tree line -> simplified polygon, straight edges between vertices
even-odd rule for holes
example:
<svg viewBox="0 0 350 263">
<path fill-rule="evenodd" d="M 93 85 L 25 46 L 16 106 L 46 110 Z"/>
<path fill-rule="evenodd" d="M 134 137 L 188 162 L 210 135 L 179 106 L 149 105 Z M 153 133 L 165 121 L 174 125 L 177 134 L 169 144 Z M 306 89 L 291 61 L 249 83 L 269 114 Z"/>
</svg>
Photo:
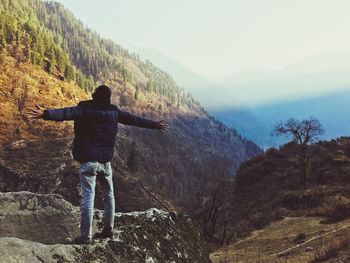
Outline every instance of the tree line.
<svg viewBox="0 0 350 263">
<path fill-rule="evenodd" d="M 28 62 L 40 67 L 49 73 L 59 75 L 59 77 L 74 82 L 83 89 L 90 91 L 94 88 L 95 84 L 91 75 L 84 74 L 71 63 L 67 54 L 63 48 L 63 40 L 59 39 L 38 20 L 35 12 L 29 8 L 27 1 L 13 0 L 0 0 L 0 52 L 5 52 L 7 45 L 15 47 L 16 58 L 21 62 Z"/>
<path fill-rule="evenodd" d="M 153 65 L 150 61 L 141 61 L 138 55 L 132 54 L 109 39 L 101 38 L 98 33 L 88 28 L 61 4 L 53 1 L 31 0 L 0 0 L 0 52 L 4 51 L 7 45 L 16 45 L 21 51 L 22 61 L 29 62 L 40 67 L 51 74 L 55 74 L 69 81 L 73 81 L 79 86 L 90 93 L 95 86 L 96 81 L 104 81 L 110 79 L 116 81 L 120 78 L 124 84 L 130 83 L 137 89 L 133 97 L 137 99 L 140 91 L 145 92 L 151 92 L 168 99 L 175 106 L 199 107 L 199 103 L 181 87 L 179 87 L 169 74 Z M 135 65 L 147 78 L 147 84 L 143 86 L 135 76 Z"/>
<path fill-rule="evenodd" d="M 142 62 L 137 54 L 132 54 L 109 39 L 101 38 L 98 33 L 88 28 L 80 21 L 75 18 L 73 14 L 59 3 L 51 1 L 45 2 L 37 0 L 30 0 L 30 6 L 36 11 L 38 18 L 46 27 L 52 31 L 55 41 L 59 43 L 72 61 L 85 75 L 92 76 L 96 80 L 115 79 L 121 79 L 124 84 L 131 83 L 136 89 L 134 96 L 137 99 L 139 91 L 152 92 L 160 96 L 165 97 L 174 105 L 178 107 L 185 105 L 190 106 L 199 105 L 192 96 L 186 93 L 183 88 L 178 86 L 171 76 L 164 71 L 156 67 L 149 61 Z M 135 64 L 148 79 L 146 86 L 140 85 L 138 78 L 133 75 L 138 74 L 134 69 Z"/>
</svg>

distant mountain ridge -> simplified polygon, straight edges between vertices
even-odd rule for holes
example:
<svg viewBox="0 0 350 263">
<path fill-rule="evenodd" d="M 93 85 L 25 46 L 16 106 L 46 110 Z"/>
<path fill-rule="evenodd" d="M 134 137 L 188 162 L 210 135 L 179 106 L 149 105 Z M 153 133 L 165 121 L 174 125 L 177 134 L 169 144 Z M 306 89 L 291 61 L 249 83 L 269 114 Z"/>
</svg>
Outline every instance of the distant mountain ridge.
<svg viewBox="0 0 350 263">
<path fill-rule="evenodd" d="M 156 65 L 163 68 L 173 76 L 177 82 L 185 88 L 185 90 L 191 94 L 204 105 L 210 114 L 230 127 L 233 127 L 242 135 L 252 140 L 260 146 L 263 147 L 274 144 L 271 138 L 266 138 L 266 127 L 245 102 L 238 98 L 237 94 L 232 94 L 228 88 L 221 86 L 213 81 L 187 69 L 176 61 L 163 53 L 158 48 L 146 49 L 132 47 L 133 51 L 140 55 L 141 58 L 149 60 Z M 224 108 L 226 107 L 228 99 L 230 101 L 228 109 Z"/>
<path fill-rule="evenodd" d="M 305 119 L 312 117 L 318 118 L 325 129 L 325 133 L 318 138 L 327 140 L 343 136 L 347 136 L 350 132 L 350 117 L 348 113 L 350 102 L 350 90 L 345 90 L 332 92 L 312 97 L 301 98 L 288 101 L 277 102 L 273 104 L 239 109 L 235 108 L 225 107 L 211 112 L 215 117 L 229 126 L 234 127 L 246 137 L 254 141 L 262 147 L 267 148 L 279 145 L 286 142 L 286 138 L 281 138 L 271 137 L 271 133 L 276 122 L 286 120 L 290 118 Z M 234 116 L 249 109 L 250 115 L 246 114 L 240 118 Z"/>
<path fill-rule="evenodd" d="M 283 120 L 293 117 L 298 118 L 307 118 L 313 116 L 320 119 L 327 132 L 320 138 L 327 139 L 345 135 L 350 131 L 348 124 L 350 119 L 346 113 L 349 102 L 350 80 L 350 52 L 324 52 L 312 55 L 290 66 L 280 70 L 252 69 L 237 73 L 227 77 L 214 77 L 207 79 L 186 69 L 174 60 L 168 58 L 157 49 L 144 51 L 144 57 L 161 65 L 170 73 L 177 72 L 176 79 L 183 82 L 191 94 L 207 107 L 209 112 L 225 124 L 238 130 L 241 134 L 255 142 L 263 148 L 280 145 L 286 140 L 271 137 L 271 132 L 276 121 Z"/>
<path fill-rule="evenodd" d="M 157 66 L 162 68 L 172 75 L 179 85 L 183 87 L 188 92 L 198 100 L 205 108 L 209 110 L 216 107 L 221 103 L 219 102 L 227 100 L 227 96 L 229 95 L 234 103 L 238 106 L 242 104 L 237 98 L 228 92 L 225 88 L 220 86 L 216 84 L 210 80 L 186 68 L 175 60 L 162 52 L 158 48 L 146 49 L 134 47 L 133 50 L 136 53 L 140 55 L 140 57 L 146 60 L 149 60 Z"/>
</svg>

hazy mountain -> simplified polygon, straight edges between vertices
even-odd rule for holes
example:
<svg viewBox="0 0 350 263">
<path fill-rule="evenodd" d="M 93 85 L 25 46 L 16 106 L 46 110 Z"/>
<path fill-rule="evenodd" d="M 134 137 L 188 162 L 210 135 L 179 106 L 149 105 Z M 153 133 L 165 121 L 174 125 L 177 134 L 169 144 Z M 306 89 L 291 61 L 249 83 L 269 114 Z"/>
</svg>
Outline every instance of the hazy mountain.
<svg viewBox="0 0 350 263">
<path fill-rule="evenodd" d="M 256 143 L 263 148 L 267 148 L 280 143 L 278 139 L 270 136 L 271 130 L 271 126 L 267 123 L 263 122 L 261 116 L 255 112 L 248 108 L 227 108 L 225 109 L 221 108 L 216 110 L 214 109 L 210 111 L 213 116 L 224 123 L 230 127 L 235 127 L 239 133 L 248 138 L 252 140 Z"/>
<path fill-rule="evenodd" d="M 219 77 L 211 78 L 212 81 L 221 85 L 251 106 L 278 103 L 282 101 L 300 99 L 307 97 L 314 97 L 336 91 L 347 89 L 350 85 L 349 75 L 350 73 L 350 52 L 322 52 L 306 58 L 288 67 L 278 70 L 254 69 L 237 73 L 227 77 Z M 231 102 L 228 99 L 227 104 Z"/>
<path fill-rule="evenodd" d="M 327 72 L 341 70 L 346 69 L 350 69 L 350 52 L 346 51 L 333 52 L 327 51 L 314 54 L 304 58 L 286 67 L 279 69 L 274 70 L 270 70 L 263 68 L 254 68 L 235 73 L 231 75 L 227 76 L 214 76 L 209 78 L 215 83 L 219 83 L 224 86 L 228 86 L 235 83 L 244 82 L 251 82 L 254 80 L 260 80 L 284 77 L 291 76 L 302 75 L 319 72 Z"/>
<path fill-rule="evenodd" d="M 250 107 L 243 107 L 237 110 L 237 107 L 230 105 L 230 100 L 219 103 L 220 107 L 213 114 L 227 125 L 235 127 L 240 131 L 244 130 L 244 135 L 265 147 L 277 145 L 286 140 L 279 140 L 270 137 L 270 133 L 277 120 L 284 120 L 291 117 L 302 118 L 313 116 L 320 119 L 326 130 L 325 134 L 322 138 L 332 138 L 346 134 L 350 128 L 347 124 L 350 120 L 346 113 L 350 91 L 350 52 L 324 52 L 306 58 L 295 64 L 281 70 L 271 71 L 260 69 L 246 71 L 226 77 L 216 77 L 210 79 L 225 87 L 227 91 L 241 98 Z M 231 116 L 247 109 L 253 112 L 254 116 L 260 123 L 258 133 L 255 127 L 251 127 L 249 121 L 258 122 L 252 118 L 242 123 L 232 120 Z"/>
<path fill-rule="evenodd" d="M 349 114 L 350 96 L 350 90 L 346 90 L 326 94 L 312 98 L 308 98 L 256 107 L 250 108 L 252 114 L 245 113 L 244 117 L 237 117 L 246 109 L 228 108 L 212 112 L 214 116 L 229 126 L 235 127 L 245 136 L 253 140 L 260 145 L 265 148 L 272 146 L 276 146 L 288 140 L 286 139 L 271 137 L 271 131 L 278 120 L 286 120 L 292 117 L 301 119 L 312 116 L 318 118 L 321 122 L 325 129 L 325 133 L 319 139 L 329 139 L 350 134 L 350 118 Z M 256 126 L 260 127 L 257 131 Z M 249 117 L 249 119 L 244 118 Z"/>
<path fill-rule="evenodd" d="M 192 91 L 204 87 L 209 86 L 208 80 L 200 75 L 193 72 L 187 69 L 175 60 L 165 54 L 156 48 L 148 49 L 136 48 L 136 47 L 132 50 L 141 56 L 139 57 L 144 60 L 148 59 L 157 66 L 165 70 L 172 75 L 179 85 L 185 87 L 188 91 Z"/>
<path fill-rule="evenodd" d="M 131 46 L 133 51 L 139 55 L 141 59 L 150 60 L 155 65 L 167 71 L 176 81 L 182 87 L 196 98 L 207 109 L 215 108 L 222 103 L 228 100 L 230 101 L 230 105 L 240 106 L 244 103 L 235 96 L 235 95 L 228 91 L 226 87 L 221 86 L 206 78 L 188 69 L 172 58 L 162 52 L 158 48 L 146 49 Z"/>
<path fill-rule="evenodd" d="M 284 103 L 268 105 L 254 108 L 255 113 L 268 127 L 272 127 L 277 120 L 284 120 L 291 117 L 302 118 L 306 118 L 310 116 L 313 116 L 319 119 L 325 128 L 325 134 L 320 138 L 329 139 L 349 134 L 350 132 L 350 117 L 349 113 L 350 97 L 350 90 L 345 91 L 339 91 L 312 98 L 302 99 Z"/>
<path fill-rule="evenodd" d="M 174 77 L 176 81 L 195 97 L 213 116 L 222 121 L 227 125 L 235 128 L 238 132 L 262 146 L 271 145 L 272 141 L 265 133 L 267 129 L 262 121 L 250 110 L 248 106 L 233 93 L 228 88 L 215 83 L 211 80 L 185 68 L 185 67 L 175 60 L 166 55 L 156 48 L 150 49 L 143 49 L 131 46 L 133 52 L 135 52 L 143 59 L 147 59 L 159 67 L 163 68 Z M 228 111 L 222 111 L 223 107 L 229 105 Z"/>
</svg>

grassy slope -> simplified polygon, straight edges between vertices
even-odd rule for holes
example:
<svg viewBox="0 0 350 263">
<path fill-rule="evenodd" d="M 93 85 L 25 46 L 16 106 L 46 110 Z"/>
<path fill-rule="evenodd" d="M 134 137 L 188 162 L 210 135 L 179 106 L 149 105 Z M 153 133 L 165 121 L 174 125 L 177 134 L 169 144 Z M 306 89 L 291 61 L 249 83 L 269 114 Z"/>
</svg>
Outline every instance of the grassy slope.
<svg viewBox="0 0 350 263">
<path fill-rule="evenodd" d="M 231 246 L 213 253 L 214 262 L 219 262 L 225 258 L 225 252 L 228 257 L 250 251 L 251 255 L 247 255 L 246 259 L 256 259 L 258 248 L 261 257 L 276 253 L 292 246 L 292 242 L 296 235 L 303 232 L 308 236 L 313 237 L 312 233 L 343 226 L 349 226 L 350 209 L 350 138 L 344 137 L 328 142 L 322 141 L 309 147 L 311 158 L 311 173 L 306 185 L 306 191 L 303 190 L 297 159 L 298 150 L 295 144 L 288 144 L 278 149 L 270 149 L 265 154 L 257 156 L 242 164 L 237 174 L 236 180 L 232 186 L 233 190 L 231 200 L 232 222 L 235 222 L 236 236 L 232 239 L 235 243 Z M 325 244 L 313 244 L 314 248 L 306 256 L 311 260 L 322 250 Z M 308 262 L 300 251 L 290 257 L 295 259 L 287 262 Z M 285 262 L 276 260 L 267 262 Z M 288 239 L 282 239 L 284 234 Z M 348 237 L 348 230 L 344 235 Z M 279 234 L 282 230 L 283 235 Z"/>
<path fill-rule="evenodd" d="M 5 54 L 1 54 L 0 73 L 0 106 L 1 104 L 0 119 L 1 126 L 0 135 L 0 145 L 12 141 L 23 139 L 37 139 L 41 136 L 46 137 L 54 136 L 61 133 L 62 138 L 72 133 L 70 131 L 71 126 L 67 123 L 61 124 L 55 124 L 48 122 L 39 121 L 33 124 L 26 118 L 25 113 L 29 108 L 34 107 L 35 103 L 49 108 L 75 105 L 79 100 L 86 99 L 88 96 L 83 90 L 71 83 L 60 81 L 56 77 L 49 75 L 44 71 L 29 64 L 22 63 L 18 64 L 14 58 Z"/>
<path fill-rule="evenodd" d="M 313 217 L 287 217 L 281 221 L 275 222 L 269 226 L 261 230 L 254 231 L 249 237 L 243 239 L 236 243 L 216 251 L 211 254 L 211 259 L 213 263 L 259 262 L 263 263 L 282 262 L 298 263 L 317 262 L 332 262 L 329 260 L 340 260 L 335 262 L 345 262 L 349 259 L 348 246 L 340 248 L 335 247 L 335 251 L 334 256 L 326 256 L 324 260 L 320 261 L 315 260 L 326 254 L 330 246 L 336 246 L 337 242 L 344 239 L 349 239 L 350 229 L 350 220 L 348 219 L 338 223 L 332 224 L 325 224 L 319 223 L 325 218 Z"/>
<path fill-rule="evenodd" d="M 1 125 L 0 136 L 0 142 L 2 146 L 0 154 L 0 191 L 19 191 L 23 190 L 44 193 L 59 193 L 77 206 L 80 202 L 78 163 L 73 162 L 70 151 L 72 138 L 72 123 L 68 122 L 61 123 L 41 121 L 29 121 L 26 116 L 26 111 L 37 103 L 48 108 L 62 107 L 74 105 L 81 100 L 86 99 L 90 96 L 80 88 L 69 82 L 63 81 L 28 63 L 17 64 L 16 60 L 11 56 L 2 53 L 0 67 L 0 82 L 1 86 L 0 95 L 0 121 Z M 127 153 L 121 150 L 122 157 L 116 156 L 114 162 L 118 175 L 115 181 L 117 191 L 116 198 L 120 202 L 118 206 L 119 210 L 127 210 L 147 208 L 153 206 L 155 202 L 152 198 L 136 186 L 126 164 Z M 123 148 L 130 146 L 125 138 L 125 133 L 122 129 L 119 139 L 126 144 L 120 143 Z M 97 194 L 96 205 L 101 208 L 103 207 L 102 194 Z M 172 207 L 165 199 L 164 203 Z M 100 187 L 97 192 L 101 192 Z"/>
</svg>

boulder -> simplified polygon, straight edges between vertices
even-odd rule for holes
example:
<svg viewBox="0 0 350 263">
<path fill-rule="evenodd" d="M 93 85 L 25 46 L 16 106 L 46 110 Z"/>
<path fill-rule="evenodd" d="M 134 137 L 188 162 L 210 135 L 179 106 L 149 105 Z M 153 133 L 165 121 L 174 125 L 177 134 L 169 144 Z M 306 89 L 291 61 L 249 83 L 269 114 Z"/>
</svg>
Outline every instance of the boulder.
<svg viewBox="0 0 350 263">
<path fill-rule="evenodd" d="M 173 212 L 167 212 L 154 208 L 142 212 L 117 213 L 112 238 L 93 240 L 92 244 L 84 245 L 73 245 L 68 242 L 79 234 L 79 208 L 74 206 L 58 195 L 46 194 L 36 194 L 28 192 L 10 192 L 8 193 L 0 193 L 0 262 L 108 262 L 131 263 L 135 262 L 155 263 L 180 262 L 203 263 L 210 262 L 206 247 L 199 230 L 187 216 Z M 94 217 L 94 230 L 101 230 L 103 211 L 96 210 Z"/>
</svg>

